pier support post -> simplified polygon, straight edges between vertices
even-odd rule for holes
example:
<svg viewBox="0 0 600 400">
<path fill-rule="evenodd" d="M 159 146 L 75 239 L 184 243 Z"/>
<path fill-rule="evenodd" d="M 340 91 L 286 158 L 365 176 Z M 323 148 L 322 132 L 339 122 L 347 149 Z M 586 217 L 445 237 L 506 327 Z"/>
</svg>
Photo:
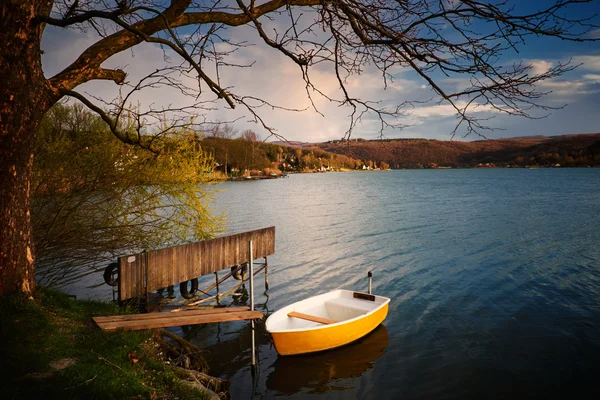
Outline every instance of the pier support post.
<svg viewBox="0 0 600 400">
<path fill-rule="evenodd" d="M 216 299 L 217 305 L 220 305 L 220 298 L 219 283 L 219 279 L 218 272 L 215 272 L 215 279 L 216 293 Z"/>
<path fill-rule="evenodd" d="M 254 275 L 253 266 L 253 253 L 252 240 L 250 240 L 248 244 L 249 244 L 249 279 L 250 301 L 250 310 L 254 312 L 254 288 L 253 279 Z M 252 355 L 251 364 L 251 370 L 253 377 L 255 373 L 256 364 L 255 343 L 255 325 L 254 320 L 251 320 L 251 357 Z"/>
<path fill-rule="evenodd" d="M 265 290 L 267 290 L 269 289 L 268 272 L 268 261 L 267 257 L 264 257 L 265 271 Z"/>
</svg>

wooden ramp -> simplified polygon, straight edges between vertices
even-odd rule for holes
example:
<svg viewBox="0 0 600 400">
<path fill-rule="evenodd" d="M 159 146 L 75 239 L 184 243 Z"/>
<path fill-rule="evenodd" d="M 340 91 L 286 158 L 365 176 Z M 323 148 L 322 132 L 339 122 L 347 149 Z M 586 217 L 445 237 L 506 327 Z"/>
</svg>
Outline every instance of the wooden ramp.
<svg viewBox="0 0 600 400">
<path fill-rule="evenodd" d="M 177 312 L 158 312 L 152 313 L 123 315 L 100 317 L 93 317 L 94 322 L 103 330 L 107 331 L 119 329 L 130 330 L 136 330 L 198 324 L 263 318 L 264 314 L 258 311 L 250 311 L 250 307 L 229 307 L 225 308 L 221 308 L 197 310 L 192 310 Z"/>
</svg>

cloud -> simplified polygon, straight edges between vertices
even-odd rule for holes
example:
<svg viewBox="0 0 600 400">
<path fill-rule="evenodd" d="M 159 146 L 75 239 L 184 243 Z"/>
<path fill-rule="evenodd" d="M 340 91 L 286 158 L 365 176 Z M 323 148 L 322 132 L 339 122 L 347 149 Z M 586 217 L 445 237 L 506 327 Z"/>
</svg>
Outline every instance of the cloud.
<svg viewBox="0 0 600 400">
<path fill-rule="evenodd" d="M 569 72 L 562 76 L 538 82 L 537 87 L 540 92 L 551 92 L 544 98 L 540 99 L 541 103 L 552 105 L 562 105 L 573 102 L 580 96 L 592 93 L 596 93 L 598 89 L 592 85 L 598 81 L 599 74 L 582 74 L 582 71 L 600 71 L 600 56 L 588 55 L 580 55 L 571 58 L 571 64 L 576 65 L 581 64 L 581 66 L 574 71 Z M 547 60 L 534 59 L 525 61 L 532 66 L 532 73 L 543 74 L 559 62 L 565 62 L 568 60 Z"/>
<path fill-rule="evenodd" d="M 572 58 L 572 63 L 575 65 L 582 64 L 581 68 L 586 70 L 595 71 L 600 71 L 600 56 L 590 55 L 584 55 L 580 56 L 576 56 Z"/>
<path fill-rule="evenodd" d="M 584 77 L 582 78 L 593 81 L 600 82 L 600 74 L 586 74 L 582 76 Z"/>
<path fill-rule="evenodd" d="M 543 87 L 545 91 L 546 90 L 553 90 L 556 94 L 558 90 L 563 92 L 561 93 L 568 94 L 575 93 L 586 84 L 580 80 L 565 80 L 561 81 L 557 80 L 548 80 L 540 83 L 539 86 Z"/>
<path fill-rule="evenodd" d="M 439 116 L 444 117 L 452 116 L 457 114 L 456 109 L 450 104 L 441 104 L 437 105 L 417 107 L 409 113 L 413 116 L 421 118 L 427 118 Z M 497 113 L 499 111 L 490 105 L 482 105 L 472 104 L 468 109 L 470 113 L 492 112 Z M 456 102 L 456 104 L 459 109 L 463 109 L 467 106 L 467 102 L 463 101 Z"/>
<path fill-rule="evenodd" d="M 600 39 L 600 29 L 595 29 L 597 30 L 593 30 L 588 33 L 588 38 L 595 39 Z"/>
<path fill-rule="evenodd" d="M 533 61 L 529 61 L 529 62 L 531 66 L 531 72 L 536 75 L 540 75 L 545 73 L 547 72 L 552 68 L 553 64 L 552 62 L 545 60 L 531 60 Z"/>
<path fill-rule="evenodd" d="M 546 97 L 545 102 L 548 103 L 562 103 L 560 104 L 569 103 L 575 101 L 580 97 L 584 95 L 598 92 L 598 88 L 597 84 L 600 79 L 600 74 L 584 74 L 581 79 L 567 80 L 553 80 L 541 82 L 538 87 L 542 91 L 550 91 L 551 93 Z"/>
</svg>

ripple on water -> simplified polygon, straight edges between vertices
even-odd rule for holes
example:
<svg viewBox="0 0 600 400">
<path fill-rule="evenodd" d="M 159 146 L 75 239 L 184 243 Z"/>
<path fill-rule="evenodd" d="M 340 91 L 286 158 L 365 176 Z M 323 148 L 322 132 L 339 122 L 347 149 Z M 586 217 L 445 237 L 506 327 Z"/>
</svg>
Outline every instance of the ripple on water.
<svg viewBox="0 0 600 400">
<path fill-rule="evenodd" d="M 224 362 L 220 356 L 221 376 L 231 379 L 234 398 L 260 397 L 417 399 L 446 398 L 539 398 L 563 394 L 569 399 L 588 392 L 598 394 L 594 371 L 600 362 L 600 227 L 600 169 L 493 170 L 396 171 L 381 173 L 293 175 L 288 179 L 220 185 L 227 190 L 219 195 L 220 207 L 228 206 L 229 230 L 240 231 L 276 225 L 276 254 L 269 258 L 269 309 L 276 309 L 310 295 L 342 287 L 367 290 L 366 271 L 374 271 L 374 292 L 392 298 L 387 319 L 384 350 L 369 345 L 293 359 L 290 363 L 277 357 L 267 334 L 260 330 L 259 372 L 253 386 L 250 374 L 247 348 L 248 332 L 242 323 L 221 338 L 238 350 L 232 361 Z M 348 375 L 340 374 L 358 353 L 365 357 L 364 369 Z M 268 301 L 264 295 L 257 296 L 257 303 Z M 314 359 L 328 368 L 316 368 Z M 316 372 L 312 375 L 302 375 L 302 370 Z M 287 375 L 298 378 L 285 382 Z"/>
</svg>

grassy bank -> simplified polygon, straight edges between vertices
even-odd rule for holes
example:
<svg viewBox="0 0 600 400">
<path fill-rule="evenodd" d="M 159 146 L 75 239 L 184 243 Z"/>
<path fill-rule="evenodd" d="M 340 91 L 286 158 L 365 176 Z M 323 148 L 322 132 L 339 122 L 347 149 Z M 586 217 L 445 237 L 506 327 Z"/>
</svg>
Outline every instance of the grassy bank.
<svg viewBox="0 0 600 400">
<path fill-rule="evenodd" d="M 138 398 L 205 399 L 207 395 L 186 385 L 177 376 L 177 368 L 165 364 L 159 357 L 150 331 L 108 333 L 100 331 L 90 319 L 97 315 L 114 315 L 120 312 L 114 304 L 89 301 L 76 301 L 61 293 L 42 288 L 36 292 L 35 301 L 12 298 L 0 298 L 0 354 L 2 358 L 0 369 L 0 380 L 3 390 L 2 397 L 6 399 L 21 398 L 58 398 L 65 399 L 86 398 L 111 399 Z"/>
</svg>

